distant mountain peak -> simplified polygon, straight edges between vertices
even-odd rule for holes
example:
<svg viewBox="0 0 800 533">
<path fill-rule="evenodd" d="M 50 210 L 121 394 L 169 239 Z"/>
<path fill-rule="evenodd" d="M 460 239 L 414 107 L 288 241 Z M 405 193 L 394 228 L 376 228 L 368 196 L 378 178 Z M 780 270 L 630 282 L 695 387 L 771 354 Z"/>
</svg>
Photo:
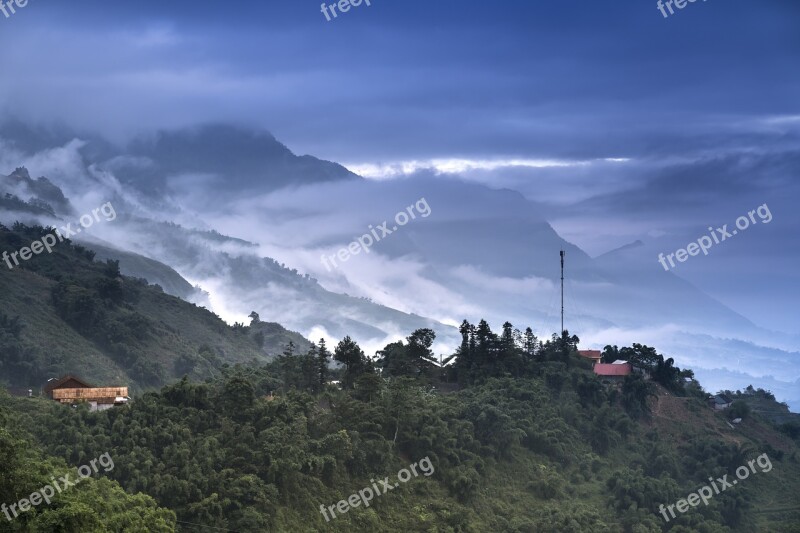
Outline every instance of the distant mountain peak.
<svg viewBox="0 0 800 533">
<path fill-rule="evenodd" d="M 145 158 L 154 164 L 145 170 L 135 166 L 116 169 L 116 174 L 125 182 L 147 190 L 147 186 L 169 187 L 176 177 L 199 175 L 210 177 L 211 181 L 205 181 L 215 194 L 239 192 L 265 192 L 288 186 L 361 178 L 337 163 L 321 160 L 308 155 L 298 156 L 266 130 L 249 128 L 229 123 L 207 123 L 180 129 L 162 130 L 133 142 L 128 150 L 130 157 Z"/>
<path fill-rule="evenodd" d="M 36 180 L 32 179 L 27 167 L 17 167 L 10 175 L 3 177 L 0 173 L 0 192 L 16 194 L 24 190 L 26 199 L 36 212 L 43 207 L 46 212 L 53 214 L 59 213 L 63 214 L 71 212 L 71 205 L 61 189 L 46 178 L 41 177 Z"/>
<path fill-rule="evenodd" d="M 30 174 L 27 168 L 23 166 L 24 167 L 18 167 L 7 177 L 25 180 L 31 180 Z"/>
</svg>

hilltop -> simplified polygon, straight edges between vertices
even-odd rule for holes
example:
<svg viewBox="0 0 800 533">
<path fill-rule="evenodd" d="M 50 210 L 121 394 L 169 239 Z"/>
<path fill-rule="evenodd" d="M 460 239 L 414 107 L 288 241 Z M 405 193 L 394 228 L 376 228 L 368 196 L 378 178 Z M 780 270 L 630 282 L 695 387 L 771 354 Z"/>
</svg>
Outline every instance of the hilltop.
<svg viewBox="0 0 800 533">
<path fill-rule="evenodd" d="M 431 531 L 477 533 L 496 531 L 563 533 L 748 532 L 797 533 L 800 515 L 797 498 L 800 476 L 799 444 L 753 413 L 734 429 L 709 406 L 697 382 L 685 386 L 669 362 L 654 360 L 653 382 L 634 374 L 620 382 L 603 384 L 574 350 L 574 337 L 519 343 L 495 334 L 482 322 L 458 353 L 453 366 L 442 370 L 431 364 L 431 331 L 420 330 L 369 359 L 351 339 L 345 339 L 330 353 L 322 343 L 305 354 L 288 353 L 264 366 L 239 365 L 223 368 L 218 378 L 202 383 L 183 380 L 122 407 L 95 414 L 84 408 L 70 409 L 39 398 L 0 401 L 29 422 L 38 444 L 50 454 L 70 460 L 109 451 L 119 466 L 107 475 L 130 493 L 143 492 L 177 515 L 177 530 L 191 531 L 200 526 L 240 531 Z M 666 523 L 659 507 L 673 505 L 715 478 L 730 476 L 749 461 L 755 466 L 748 478 Z M 395 472 L 430 461 L 430 469 L 372 500 L 369 507 L 337 505 L 378 480 L 395 479 Z M 315 362 L 332 358 L 346 365 L 338 371 L 323 371 Z M 338 511 L 333 519 L 319 511 L 333 505 Z M 320 384 L 336 378 L 342 387 Z"/>
</svg>

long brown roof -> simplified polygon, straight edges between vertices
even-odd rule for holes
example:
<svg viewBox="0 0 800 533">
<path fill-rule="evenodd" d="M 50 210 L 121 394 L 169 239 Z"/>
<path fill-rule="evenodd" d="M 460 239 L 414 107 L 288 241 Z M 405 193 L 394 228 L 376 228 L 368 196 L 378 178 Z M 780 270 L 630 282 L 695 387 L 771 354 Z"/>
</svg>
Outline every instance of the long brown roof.
<svg viewBox="0 0 800 533">
<path fill-rule="evenodd" d="M 124 397 L 128 396 L 128 387 L 105 387 L 103 388 L 82 388 L 56 389 L 53 393 L 53 400 L 68 401 L 78 400 L 95 401 L 109 398 Z"/>
<path fill-rule="evenodd" d="M 54 390 L 58 388 L 62 388 L 65 384 L 72 380 L 76 382 L 86 388 L 92 388 L 92 385 L 86 382 L 80 378 L 74 375 L 68 374 L 58 379 L 52 380 L 47 383 L 43 388 L 45 393 L 49 393 Z M 75 387 L 67 387 L 70 388 L 77 388 Z"/>
</svg>

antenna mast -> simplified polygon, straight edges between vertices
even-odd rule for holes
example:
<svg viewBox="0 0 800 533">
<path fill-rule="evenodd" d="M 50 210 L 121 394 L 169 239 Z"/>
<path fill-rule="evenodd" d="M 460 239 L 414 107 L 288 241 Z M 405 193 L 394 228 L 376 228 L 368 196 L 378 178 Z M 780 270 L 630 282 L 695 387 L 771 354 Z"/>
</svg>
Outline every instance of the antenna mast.
<svg viewBox="0 0 800 533">
<path fill-rule="evenodd" d="M 561 249 L 560 253 L 561 267 L 561 327 L 562 337 L 564 330 L 564 271 L 565 251 Z"/>
</svg>

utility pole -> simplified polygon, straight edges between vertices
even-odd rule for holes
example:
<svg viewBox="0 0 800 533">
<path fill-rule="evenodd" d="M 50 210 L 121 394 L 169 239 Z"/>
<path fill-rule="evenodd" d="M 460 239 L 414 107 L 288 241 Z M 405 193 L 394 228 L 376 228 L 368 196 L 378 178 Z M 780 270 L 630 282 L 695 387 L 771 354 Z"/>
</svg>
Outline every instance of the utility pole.
<svg viewBox="0 0 800 533">
<path fill-rule="evenodd" d="M 563 337 L 564 329 L 564 271 L 565 251 L 561 249 L 560 253 L 561 267 L 561 331 Z"/>
</svg>

